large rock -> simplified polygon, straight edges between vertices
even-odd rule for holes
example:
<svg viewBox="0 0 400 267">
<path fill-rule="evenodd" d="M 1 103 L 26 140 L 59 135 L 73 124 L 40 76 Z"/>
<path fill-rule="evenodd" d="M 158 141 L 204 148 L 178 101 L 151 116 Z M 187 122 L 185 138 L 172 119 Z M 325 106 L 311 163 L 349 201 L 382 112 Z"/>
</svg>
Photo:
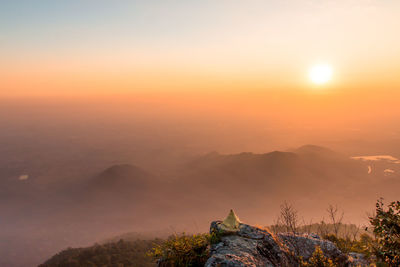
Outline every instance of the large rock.
<svg viewBox="0 0 400 267">
<path fill-rule="evenodd" d="M 300 255 L 305 261 L 312 256 L 316 246 L 320 247 L 326 256 L 343 266 L 347 266 L 347 256 L 340 251 L 332 242 L 328 241 L 322 240 L 317 237 L 301 235 L 285 234 L 275 235 L 268 230 L 248 225 L 240 222 L 237 229 L 226 230 L 226 225 L 221 221 L 214 221 L 211 225 L 210 232 L 215 233 L 220 237 L 220 241 L 212 245 L 210 257 L 205 265 L 207 267 L 240 267 L 244 266 L 261 267 L 295 267 L 299 266 L 299 259 Z"/>
<path fill-rule="evenodd" d="M 282 233 L 278 235 L 279 239 L 288 247 L 290 251 L 294 251 L 295 255 L 302 257 L 304 260 L 308 260 L 311 257 L 315 250 L 316 246 L 320 247 L 326 257 L 332 259 L 337 262 L 343 262 L 347 261 L 347 256 L 338 249 L 336 245 L 332 242 L 327 240 L 323 240 L 318 237 L 313 236 L 309 235 L 303 235 L 297 234 L 295 235 L 291 233 Z"/>
</svg>

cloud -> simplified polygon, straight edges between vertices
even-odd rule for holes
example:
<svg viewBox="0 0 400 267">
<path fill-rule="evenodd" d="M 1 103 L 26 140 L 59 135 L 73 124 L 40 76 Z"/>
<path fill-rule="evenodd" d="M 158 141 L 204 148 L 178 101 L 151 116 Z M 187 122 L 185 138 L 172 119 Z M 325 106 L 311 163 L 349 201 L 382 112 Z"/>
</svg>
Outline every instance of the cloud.
<svg viewBox="0 0 400 267">
<path fill-rule="evenodd" d="M 400 161 L 399 159 L 394 157 L 390 155 L 375 155 L 373 156 L 361 156 L 351 157 L 352 159 L 366 161 L 386 161 L 391 162 L 399 165 Z"/>
</svg>

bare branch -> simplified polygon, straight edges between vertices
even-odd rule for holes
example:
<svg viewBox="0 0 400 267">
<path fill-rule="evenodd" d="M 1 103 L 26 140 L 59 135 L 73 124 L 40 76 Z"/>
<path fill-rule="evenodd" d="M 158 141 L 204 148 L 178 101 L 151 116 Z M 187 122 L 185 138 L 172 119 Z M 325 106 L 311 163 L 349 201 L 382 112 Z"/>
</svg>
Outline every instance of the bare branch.
<svg viewBox="0 0 400 267">
<path fill-rule="evenodd" d="M 280 209 L 280 214 L 279 219 L 280 223 L 284 226 L 286 231 L 288 232 L 292 232 L 294 234 L 296 233 L 298 226 L 298 220 L 299 222 L 298 216 L 298 212 L 292 205 L 285 201 L 281 206 Z"/>
<path fill-rule="evenodd" d="M 342 224 L 343 219 L 344 215 L 344 212 L 338 214 L 339 210 L 338 211 L 337 205 L 334 206 L 330 204 L 327 209 L 327 211 L 331 220 L 331 222 L 333 226 L 335 235 L 338 236 L 340 228 L 340 227 Z"/>
</svg>

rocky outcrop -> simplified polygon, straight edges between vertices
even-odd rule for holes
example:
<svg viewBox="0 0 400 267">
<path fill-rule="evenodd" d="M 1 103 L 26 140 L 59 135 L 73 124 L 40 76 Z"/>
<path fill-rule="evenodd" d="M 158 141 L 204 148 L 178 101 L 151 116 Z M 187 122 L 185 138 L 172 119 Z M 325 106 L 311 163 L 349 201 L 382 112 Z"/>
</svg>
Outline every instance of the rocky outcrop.
<svg viewBox="0 0 400 267">
<path fill-rule="evenodd" d="M 224 227 L 221 221 L 214 221 L 211 226 L 211 232 L 220 236 L 220 240 L 221 241 L 211 246 L 211 255 L 205 266 L 210 267 L 224 266 L 228 267 L 261 266 L 296 266 L 294 257 L 290 252 L 276 237 L 266 230 L 258 228 L 245 224 L 240 224 L 237 231 L 229 231 L 228 233 L 223 230 Z"/>
<path fill-rule="evenodd" d="M 336 245 L 330 241 L 321 239 L 317 236 L 309 235 L 304 235 L 288 233 L 282 233 L 278 234 L 278 238 L 284 243 L 289 250 L 293 252 L 296 256 L 300 257 L 304 260 L 308 260 L 314 252 L 316 247 L 320 247 L 326 257 L 331 259 L 337 262 L 346 262 L 348 257 L 338 249 Z"/>
<path fill-rule="evenodd" d="M 320 239 L 316 236 L 311 236 L 287 234 L 283 234 L 275 235 L 267 229 L 260 228 L 239 222 L 232 221 L 233 211 L 225 221 L 214 221 L 211 225 L 210 232 L 216 234 L 219 238 L 218 242 L 212 245 L 210 257 L 205 265 L 207 267 L 243 267 L 247 266 L 256 267 L 298 267 L 300 257 L 307 261 L 312 255 L 316 246 L 320 247 L 326 256 L 343 266 L 347 266 L 347 256 L 340 251 L 332 242 Z"/>
</svg>

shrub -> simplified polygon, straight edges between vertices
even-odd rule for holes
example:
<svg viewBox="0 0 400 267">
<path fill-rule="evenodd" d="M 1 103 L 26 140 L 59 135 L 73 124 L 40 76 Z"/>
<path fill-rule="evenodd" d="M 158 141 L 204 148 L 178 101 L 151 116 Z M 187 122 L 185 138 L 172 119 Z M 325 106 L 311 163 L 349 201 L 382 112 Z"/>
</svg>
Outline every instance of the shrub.
<svg viewBox="0 0 400 267">
<path fill-rule="evenodd" d="M 39 266 L 42 267 L 66 267 L 111 266 L 130 266 L 153 267 L 154 263 L 151 258 L 146 256 L 146 252 L 154 246 L 154 243 L 161 243 L 161 239 L 156 239 L 152 240 L 145 240 L 125 241 L 121 240 L 117 242 L 113 242 L 104 244 L 97 244 L 93 246 L 85 248 L 69 248 L 57 254 Z"/>
<path fill-rule="evenodd" d="M 206 234 L 201 234 L 187 235 L 183 233 L 183 234 L 171 236 L 164 242 L 154 247 L 148 255 L 159 260 L 160 266 L 169 267 L 192 267 L 203 266 L 207 260 L 209 256 L 209 246 L 212 239 L 212 235 Z"/>
<path fill-rule="evenodd" d="M 400 201 L 392 202 L 388 205 L 387 209 L 384 208 L 384 204 L 382 198 L 376 202 L 376 215 L 370 217 L 370 222 L 373 227 L 373 231 L 377 239 L 377 257 L 385 262 L 390 266 L 400 266 Z"/>
<path fill-rule="evenodd" d="M 308 262 L 302 261 L 301 262 L 301 266 L 304 267 L 336 267 L 336 265 L 330 259 L 326 258 L 323 252 L 319 246 L 316 246 L 315 250 Z"/>
<path fill-rule="evenodd" d="M 369 234 L 363 233 L 358 240 L 351 240 L 348 238 L 342 238 L 338 237 L 334 234 L 328 234 L 323 237 L 326 240 L 328 240 L 334 243 L 342 252 L 347 254 L 350 252 L 360 253 L 363 254 L 366 259 L 371 260 L 375 254 L 376 246 L 376 242 Z"/>
<path fill-rule="evenodd" d="M 372 238 L 369 234 L 364 233 L 360 236 L 359 240 L 354 241 L 352 246 L 351 251 L 352 252 L 362 253 L 366 258 L 371 260 L 376 253 L 376 240 Z"/>
</svg>

